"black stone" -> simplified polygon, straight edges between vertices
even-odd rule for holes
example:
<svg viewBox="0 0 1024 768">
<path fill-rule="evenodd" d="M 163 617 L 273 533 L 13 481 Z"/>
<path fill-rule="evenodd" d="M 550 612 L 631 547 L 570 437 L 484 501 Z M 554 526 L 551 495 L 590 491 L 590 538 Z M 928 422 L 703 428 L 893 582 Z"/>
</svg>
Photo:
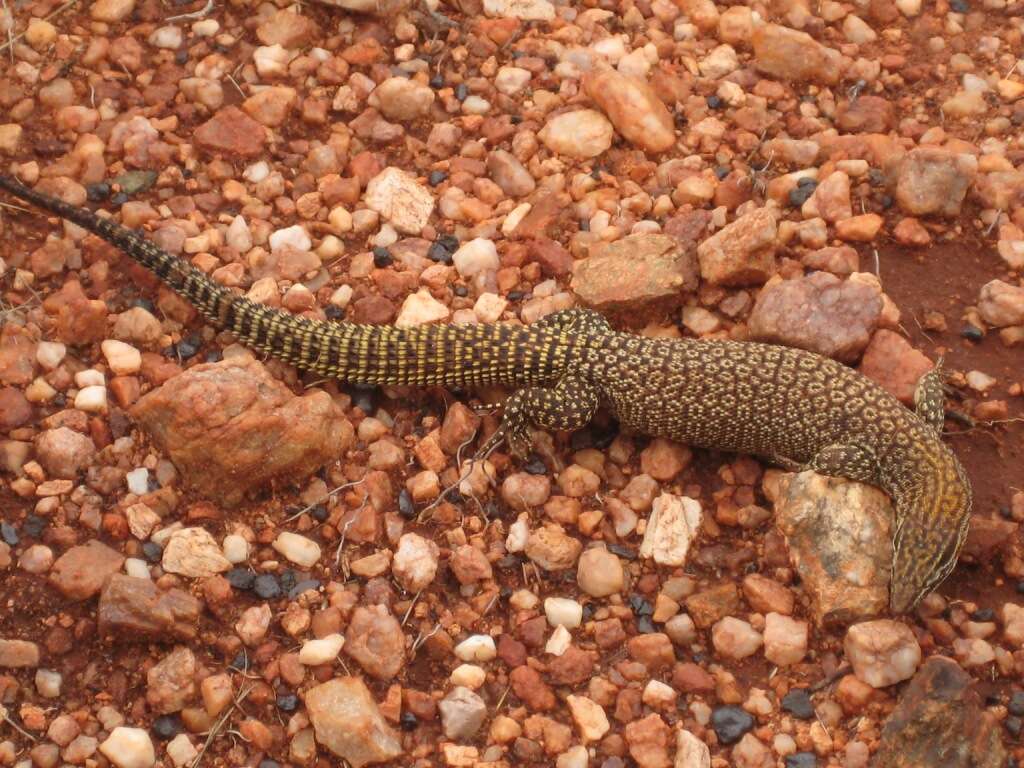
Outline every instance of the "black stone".
<svg viewBox="0 0 1024 768">
<path fill-rule="evenodd" d="M 722 180 L 726 178 L 730 172 L 730 168 L 726 166 L 719 166 L 715 168 L 715 174 L 718 179 Z"/>
<path fill-rule="evenodd" d="M 152 541 L 148 541 L 142 544 L 142 552 L 148 562 L 152 563 L 156 563 L 160 562 L 162 558 L 163 550 L 159 545 Z"/>
<path fill-rule="evenodd" d="M 455 90 L 455 97 L 461 102 L 467 98 L 469 94 L 468 88 L 465 83 L 460 83 Z"/>
<path fill-rule="evenodd" d="M 444 171 L 440 170 L 432 170 L 428 176 L 428 183 L 432 186 L 436 186 L 441 184 L 448 178 L 448 174 Z"/>
<path fill-rule="evenodd" d="M 652 634 L 657 631 L 652 619 L 650 616 L 642 615 L 637 619 L 637 631 L 641 634 Z"/>
<path fill-rule="evenodd" d="M 314 520 L 321 523 L 326 521 L 329 517 L 329 513 L 325 505 L 321 504 L 316 504 L 311 508 L 310 513 Z"/>
<path fill-rule="evenodd" d="M 708 107 L 712 109 L 720 109 L 724 104 L 723 100 L 719 96 L 715 95 L 710 95 L 706 100 Z"/>
<path fill-rule="evenodd" d="M 950 8 L 955 12 L 961 14 L 965 14 L 970 12 L 970 6 L 966 0 L 950 0 Z"/>
<path fill-rule="evenodd" d="M 429 83 L 430 87 L 435 89 L 439 89 L 444 87 L 445 82 L 443 76 L 439 74 L 435 74 L 430 78 Z"/>
<path fill-rule="evenodd" d="M 393 258 L 387 248 L 378 246 L 373 249 L 374 265 L 379 268 L 384 268 L 391 265 L 393 262 Z"/>
<path fill-rule="evenodd" d="M 453 289 L 454 294 L 459 297 L 466 297 L 468 294 L 468 290 L 466 286 L 462 285 L 456 285 Z"/>
<path fill-rule="evenodd" d="M 781 706 L 783 710 L 788 712 L 798 719 L 809 720 L 815 718 L 815 711 L 807 689 L 805 688 L 797 688 L 789 691 L 783 698 L 781 702 Z"/>
<path fill-rule="evenodd" d="M 174 347 L 176 356 L 184 360 L 194 357 L 197 353 L 201 344 L 200 339 L 196 336 L 189 336 L 179 341 Z"/>
<path fill-rule="evenodd" d="M 244 650 L 237 653 L 228 668 L 243 672 L 248 671 L 249 666 L 248 663 L 248 656 Z"/>
<path fill-rule="evenodd" d="M 207 352 L 204 356 L 205 362 L 210 363 L 220 362 L 223 358 L 223 352 L 218 349 L 214 349 Z"/>
<path fill-rule="evenodd" d="M 403 711 L 400 717 L 400 725 L 402 730 L 407 732 L 415 730 L 418 727 L 419 723 L 418 719 L 415 714 L 409 711 Z"/>
<path fill-rule="evenodd" d="M 639 595 L 630 595 L 629 602 L 634 614 L 641 616 L 648 616 L 653 615 L 653 607 L 649 601 Z"/>
<path fill-rule="evenodd" d="M 87 199 L 92 202 L 101 202 L 107 199 L 110 195 L 111 191 L 111 187 L 108 183 L 102 182 L 98 182 L 86 186 Z"/>
<path fill-rule="evenodd" d="M 547 473 L 547 469 L 546 465 L 542 459 L 536 455 L 532 455 L 529 462 L 523 467 L 524 471 L 532 475 L 544 475 Z"/>
<path fill-rule="evenodd" d="M 615 543 L 607 544 L 608 551 L 618 556 L 628 560 L 634 560 L 637 556 L 636 552 L 632 549 L 623 545 Z"/>
<path fill-rule="evenodd" d="M 789 192 L 789 202 L 792 207 L 801 207 L 813 194 L 816 188 L 814 184 L 800 184 Z"/>
<path fill-rule="evenodd" d="M 982 330 L 970 324 L 966 324 L 962 329 L 961 332 L 962 337 L 972 341 L 980 341 L 984 338 L 984 334 Z"/>
<path fill-rule="evenodd" d="M 142 308 L 151 313 L 157 312 L 155 306 L 151 300 L 144 298 L 137 298 L 132 300 L 130 306 Z"/>
<path fill-rule="evenodd" d="M 280 764 L 276 761 L 272 759 L 267 758 L 260 761 L 257 768 L 280 768 Z"/>
<path fill-rule="evenodd" d="M 785 758 L 785 768 L 816 768 L 817 764 L 816 755 L 812 752 L 801 752 L 790 755 Z"/>
<path fill-rule="evenodd" d="M 34 514 L 28 514 L 22 525 L 22 532 L 25 536 L 33 538 L 38 538 L 47 525 L 46 520 Z"/>
<path fill-rule="evenodd" d="M 226 575 L 226 579 L 233 588 L 243 590 L 249 590 L 253 589 L 256 577 L 252 571 L 242 568 L 231 568 Z"/>
<path fill-rule="evenodd" d="M 512 290 L 507 295 L 507 299 L 512 302 L 516 302 L 520 301 L 524 298 L 526 294 L 522 291 L 516 290 Z"/>
<path fill-rule="evenodd" d="M 994 610 L 990 608 L 977 609 L 971 616 L 971 620 L 979 622 L 989 622 L 994 621 L 995 617 Z"/>
<path fill-rule="evenodd" d="M 880 200 L 880 204 L 883 209 L 887 209 L 891 208 L 895 201 L 893 197 L 887 194 L 881 196 Z"/>
<path fill-rule="evenodd" d="M 292 712 L 296 710 L 298 706 L 298 697 L 294 694 L 279 694 L 277 698 L 277 705 L 279 709 L 285 712 Z"/>
<path fill-rule="evenodd" d="M 453 260 L 452 257 L 453 256 L 452 252 L 443 247 L 441 244 L 435 242 L 429 246 L 427 256 L 434 262 L 445 264 L 451 264 Z"/>
<path fill-rule="evenodd" d="M 111 199 L 111 203 L 119 206 L 124 204 L 129 201 L 129 196 L 123 192 L 117 192 Z"/>
<path fill-rule="evenodd" d="M 730 745 L 736 743 L 748 732 L 754 727 L 754 718 L 744 710 L 735 706 L 722 706 L 715 709 L 712 714 L 712 726 L 720 742 L 726 745 Z"/>
<path fill-rule="evenodd" d="M 277 578 L 271 574 L 262 574 L 254 578 L 253 589 L 260 598 L 267 600 L 277 598 L 282 594 L 282 590 Z"/>
<path fill-rule="evenodd" d="M 1015 691 L 1011 696 L 1008 705 L 1008 710 L 1013 716 L 1024 717 L 1024 691 Z"/>
<path fill-rule="evenodd" d="M 280 584 L 282 589 L 287 592 L 291 590 L 299 583 L 300 579 L 299 575 L 293 570 L 287 569 L 280 574 Z"/>
<path fill-rule="evenodd" d="M 416 511 L 414 503 L 408 490 L 404 488 L 400 490 L 398 501 L 400 515 L 406 519 L 413 519 L 416 515 Z"/>
<path fill-rule="evenodd" d="M 521 115 L 510 115 L 510 124 L 517 125 L 522 123 L 523 119 Z"/>
<path fill-rule="evenodd" d="M 14 526 L 6 522 L 0 522 L 0 537 L 4 542 L 13 547 L 19 543 L 20 538 Z"/>
<path fill-rule="evenodd" d="M 188 51 L 183 49 L 175 52 L 175 60 L 177 64 L 182 65 L 186 64 L 188 61 Z"/>
<path fill-rule="evenodd" d="M 167 714 L 157 717 L 153 723 L 152 730 L 157 737 L 162 740 L 169 740 L 183 731 L 183 725 L 178 715 Z"/>
</svg>

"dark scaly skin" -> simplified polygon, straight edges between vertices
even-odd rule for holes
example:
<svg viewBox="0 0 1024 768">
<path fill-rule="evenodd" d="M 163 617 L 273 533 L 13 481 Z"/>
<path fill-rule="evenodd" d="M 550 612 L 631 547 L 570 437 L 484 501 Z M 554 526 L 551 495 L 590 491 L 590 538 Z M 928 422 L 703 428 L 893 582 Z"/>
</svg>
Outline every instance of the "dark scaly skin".
<svg viewBox="0 0 1024 768">
<path fill-rule="evenodd" d="M 921 379 L 916 414 L 871 380 L 828 358 L 793 348 L 747 342 L 647 339 L 614 331 L 597 312 L 573 309 L 551 315 L 531 326 L 497 325 L 425 326 L 412 329 L 314 321 L 258 304 L 217 284 L 187 262 L 168 254 L 138 234 L 90 212 L 28 189 L 8 177 L 0 176 L 0 188 L 85 228 L 117 246 L 193 304 L 213 326 L 233 332 L 246 346 L 307 370 L 352 383 L 425 386 L 506 384 L 520 388 L 507 401 L 500 434 L 518 454 L 528 445 L 528 426 L 567 430 L 582 428 L 603 404 L 628 428 L 695 446 L 759 455 L 790 469 L 806 469 L 876 485 L 893 497 L 896 517 L 890 608 L 898 614 L 910 611 L 951 572 L 966 535 L 971 504 L 971 487 L 957 458 L 941 440 L 944 400 L 938 370 Z"/>
</svg>

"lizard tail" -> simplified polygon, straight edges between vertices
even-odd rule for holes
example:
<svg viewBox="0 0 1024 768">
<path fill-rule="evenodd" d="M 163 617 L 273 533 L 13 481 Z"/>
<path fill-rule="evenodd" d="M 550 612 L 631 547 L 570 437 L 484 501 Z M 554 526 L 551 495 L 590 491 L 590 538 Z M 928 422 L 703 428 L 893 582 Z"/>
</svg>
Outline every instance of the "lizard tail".
<svg viewBox="0 0 1024 768">
<path fill-rule="evenodd" d="M 139 234 L 107 218 L 29 188 L 9 176 L 0 174 L 0 189 L 79 226 L 118 247 L 139 264 L 153 272 L 168 287 L 193 305 L 216 328 L 233 332 L 244 345 L 298 367 L 347 382 L 376 385 L 520 385 L 552 381 L 566 368 L 565 351 L 547 330 L 508 324 L 424 326 L 408 328 L 315 320 L 259 304 L 220 285 L 185 260 L 168 253 Z"/>
</svg>

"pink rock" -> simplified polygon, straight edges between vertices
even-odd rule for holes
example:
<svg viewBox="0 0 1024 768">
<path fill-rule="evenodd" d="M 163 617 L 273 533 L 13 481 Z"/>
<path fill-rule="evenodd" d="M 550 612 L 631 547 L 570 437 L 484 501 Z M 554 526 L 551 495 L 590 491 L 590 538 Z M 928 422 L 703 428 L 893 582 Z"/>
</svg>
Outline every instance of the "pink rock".
<svg viewBox="0 0 1024 768">
<path fill-rule="evenodd" d="M 758 71 L 781 80 L 794 82 L 807 81 L 832 85 L 839 81 L 841 56 L 838 51 L 821 45 L 808 34 L 774 24 L 767 24 L 754 29 L 752 40 L 754 55 L 754 66 Z"/>
<path fill-rule="evenodd" d="M 921 377 L 933 368 L 933 363 L 923 354 L 897 333 L 886 329 L 879 329 L 873 336 L 863 356 L 860 367 L 860 372 L 876 381 L 907 405 L 914 405 L 914 392 Z"/>
<path fill-rule="evenodd" d="M 777 227 L 775 216 L 768 208 L 759 208 L 741 217 L 701 243 L 697 250 L 701 276 L 713 285 L 732 286 L 756 285 L 763 283 L 773 275 L 776 269 Z"/>
<path fill-rule="evenodd" d="M 881 315 L 883 304 L 878 287 L 850 280 L 844 281 L 826 272 L 817 272 L 808 276 L 776 283 L 765 288 L 759 296 L 749 319 L 750 332 L 753 339 L 803 348 L 847 363 L 856 360 L 868 344 Z"/>
<path fill-rule="evenodd" d="M 262 153 L 267 140 L 267 133 L 264 127 L 236 107 L 230 106 L 221 109 L 209 120 L 195 130 L 193 136 L 197 145 L 211 154 L 222 154 L 243 157 L 255 157 Z"/>
<path fill-rule="evenodd" d="M 629 309 L 660 301 L 679 301 L 681 293 L 697 288 L 697 275 L 696 264 L 692 251 L 682 248 L 675 237 L 657 234 L 635 234 L 607 244 L 595 244 L 588 258 L 575 263 L 572 288 L 584 304 L 600 309 Z"/>
<path fill-rule="evenodd" d="M 297 398 L 286 386 L 274 379 L 258 361 L 246 357 L 195 366 L 141 398 L 133 409 L 133 415 L 175 464 L 186 482 L 208 496 L 230 505 L 238 503 L 246 492 L 277 476 L 287 476 L 291 482 L 307 476 L 324 464 L 343 454 L 353 440 L 353 429 L 327 392 L 313 392 Z"/>
<path fill-rule="evenodd" d="M 976 174 L 977 160 L 973 156 L 953 153 L 946 150 L 934 148 L 917 148 L 908 153 L 899 167 L 895 198 L 901 209 L 908 214 L 915 216 L 936 215 L 954 218 L 960 214 L 961 205 Z"/>
<path fill-rule="evenodd" d="M 120 571 L 125 559 L 123 555 L 98 541 L 93 540 L 81 545 L 73 547 L 56 560 L 50 572 L 50 583 L 67 598 L 80 601 L 90 598 L 100 591 L 108 577 Z"/>
<path fill-rule="evenodd" d="M 676 139 L 673 119 L 667 108 L 654 91 L 646 82 L 622 74 L 610 67 L 586 74 L 583 80 L 583 87 L 586 93 L 608 117 L 619 133 L 629 141 L 645 151 L 657 153 L 666 151 L 674 145 Z"/>
</svg>

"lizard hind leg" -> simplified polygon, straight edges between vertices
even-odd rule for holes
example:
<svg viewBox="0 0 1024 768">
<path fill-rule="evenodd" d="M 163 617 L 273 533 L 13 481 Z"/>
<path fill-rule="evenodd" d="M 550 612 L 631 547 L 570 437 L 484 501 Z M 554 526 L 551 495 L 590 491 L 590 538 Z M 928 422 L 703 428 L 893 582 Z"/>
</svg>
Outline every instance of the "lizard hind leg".
<svg viewBox="0 0 1024 768">
<path fill-rule="evenodd" d="M 504 440 L 513 454 L 522 459 L 528 454 L 531 443 L 529 431 L 530 426 L 553 430 L 575 431 L 589 423 L 598 408 L 599 395 L 596 387 L 581 377 L 565 376 L 553 387 L 531 387 L 518 390 L 506 401 L 501 426 L 481 449 L 481 454 L 489 453 L 499 441 Z"/>
<path fill-rule="evenodd" d="M 919 418 L 941 434 L 945 420 L 945 401 L 943 359 L 939 358 L 932 370 L 922 376 L 915 389 L 914 396 L 915 411 Z"/>
</svg>

